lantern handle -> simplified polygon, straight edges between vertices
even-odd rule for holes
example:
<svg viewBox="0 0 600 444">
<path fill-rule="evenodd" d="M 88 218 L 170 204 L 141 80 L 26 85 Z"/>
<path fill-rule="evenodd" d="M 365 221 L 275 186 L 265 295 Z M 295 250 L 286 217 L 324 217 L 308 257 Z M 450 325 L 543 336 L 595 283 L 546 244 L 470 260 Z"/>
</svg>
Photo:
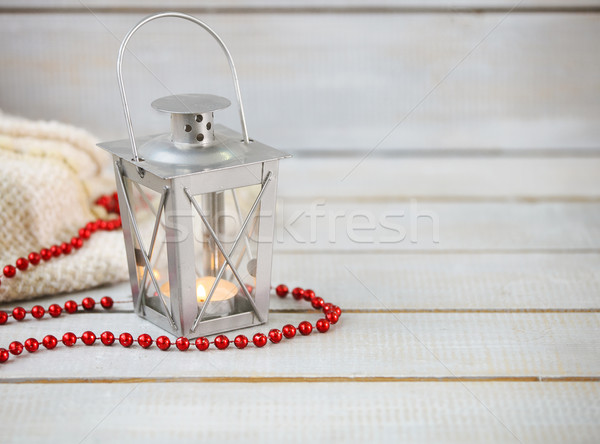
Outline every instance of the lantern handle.
<svg viewBox="0 0 600 444">
<path fill-rule="evenodd" d="M 200 26 L 205 30 L 217 41 L 227 58 L 230 68 L 234 84 L 239 110 L 244 143 L 248 144 L 250 141 L 248 134 L 239 83 L 237 74 L 233 59 L 227 47 L 221 38 L 217 35 L 215 31 L 202 21 L 190 15 L 177 12 L 164 12 L 148 16 L 143 19 L 127 33 L 120 46 L 117 61 L 117 78 L 127 127 L 130 140 L 132 146 L 133 160 L 137 162 L 144 160 L 139 157 L 132 124 L 129 108 L 125 91 L 122 73 L 122 63 L 126 47 L 130 39 L 137 30 L 148 22 L 161 18 L 166 18 L 170 17 L 177 18 L 181 18 L 192 22 Z"/>
</svg>

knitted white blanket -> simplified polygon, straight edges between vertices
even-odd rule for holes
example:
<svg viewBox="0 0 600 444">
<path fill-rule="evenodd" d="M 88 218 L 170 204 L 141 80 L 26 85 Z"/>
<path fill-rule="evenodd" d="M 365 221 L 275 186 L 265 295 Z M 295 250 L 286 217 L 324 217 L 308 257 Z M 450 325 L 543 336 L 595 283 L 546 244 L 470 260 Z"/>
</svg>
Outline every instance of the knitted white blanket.
<svg viewBox="0 0 600 444">
<path fill-rule="evenodd" d="M 27 257 L 28 253 L 68 241 L 88 222 L 106 215 L 104 208 L 93 205 L 93 200 L 101 194 L 114 192 L 114 180 L 108 156 L 95 146 L 94 138 L 83 130 L 57 122 L 31 121 L 0 113 L 0 270 L 20 257 Z M 118 230 L 113 232 L 97 232 L 78 250 L 21 271 L 12 279 L 2 278 L 0 289 L 0 301 L 27 299 L 39 296 L 79 290 L 128 278 L 122 231 Z"/>
</svg>

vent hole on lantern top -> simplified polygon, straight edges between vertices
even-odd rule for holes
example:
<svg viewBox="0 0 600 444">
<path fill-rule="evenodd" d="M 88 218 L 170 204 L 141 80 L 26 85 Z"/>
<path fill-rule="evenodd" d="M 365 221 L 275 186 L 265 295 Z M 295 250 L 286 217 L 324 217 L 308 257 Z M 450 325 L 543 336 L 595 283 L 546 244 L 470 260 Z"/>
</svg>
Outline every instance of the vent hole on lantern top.
<svg viewBox="0 0 600 444">
<path fill-rule="evenodd" d="M 187 132 L 191 132 L 192 128 L 192 126 L 188 124 L 187 123 L 184 127 L 184 131 Z"/>
<path fill-rule="evenodd" d="M 198 122 L 202 122 L 203 118 L 203 116 L 201 115 L 196 115 L 195 119 L 197 123 Z"/>
<path fill-rule="evenodd" d="M 201 142 L 202 141 L 204 140 L 204 135 L 201 133 L 197 135 L 196 138 L 197 140 Z"/>
<path fill-rule="evenodd" d="M 207 130 L 210 130 L 211 128 L 211 124 L 209 121 L 206 125 Z"/>
</svg>

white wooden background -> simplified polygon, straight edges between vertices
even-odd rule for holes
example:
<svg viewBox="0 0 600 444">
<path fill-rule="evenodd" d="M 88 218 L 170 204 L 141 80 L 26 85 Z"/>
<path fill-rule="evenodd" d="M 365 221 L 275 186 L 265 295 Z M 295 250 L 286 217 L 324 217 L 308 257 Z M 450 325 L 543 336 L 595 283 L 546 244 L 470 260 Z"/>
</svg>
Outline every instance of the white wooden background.
<svg viewBox="0 0 600 444">
<path fill-rule="evenodd" d="M 3 442 L 104 442 L 109 441 L 308 442 L 598 442 L 600 438 L 600 91 L 600 2 L 594 1 L 337 1 L 321 2 L 169 2 L 168 8 L 189 11 L 210 23 L 227 42 L 237 63 L 252 136 L 297 154 L 282 164 L 279 229 L 275 246 L 274 282 L 307 285 L 347 310 L 331 335 L 316 334 L 262 349 L 182 353 L 81 346 L 21 357 L 0 368 L 0 428 Z M 142 16 L 168 7 L 161 2 L 4 0 L 0 4 L 0 109 L 29 117 L 52 118 L 84 126 L 102 138 L 125 136 L 113 67 L 120 38 Z M 134 38 L 131 49 L 149 70 L 131 56 L 125 65 L 137 132 L 165 131 L 169 123 L 147 106 L 154 98 L 174 92 L 203 91 L 232 96 L 226 65 L 211 41 L 189 24 L 154 23 Z M 11 340 L 87 329 L 158 333 L 158 329 L 139 320 L 125 303 L 109 314 L 103 312 L 2 326 L 0 346 Z M 395 221 L 408 232 L 402 242 L 382 242 L 391 232 L 376 227 L 371 243 L 354 242 L 343 226 L 352 211 L 373 215 L 405 214 Z M 298 309 L 291 301 L 275 301 L 267 329 L 317 316 Z M 309 213 L 313 207 L 326 214 L 316 220 L 316 238 L 311 242 L 310 217 L 302 216 L 292 227 L 300 243 L 283 227 L 298 211 Z M 418 219 L 418 242 L 412 242 L 411 214 L 432 214 L 439 222 L 439 242 L 434 242 L 430 220 Z M 90 295 L 126 298 L 127 285 L 91 290 Z M 329 219 L 340 212 L 334 241 L 329 242 Z M 220 121 L 235 127 L 236 111 L 228 110 Z M 85 297 L 81 294 L 43 299 L 42 304 Z M 362 158 L 389 134 L 364 162 Z"/>
</svg>

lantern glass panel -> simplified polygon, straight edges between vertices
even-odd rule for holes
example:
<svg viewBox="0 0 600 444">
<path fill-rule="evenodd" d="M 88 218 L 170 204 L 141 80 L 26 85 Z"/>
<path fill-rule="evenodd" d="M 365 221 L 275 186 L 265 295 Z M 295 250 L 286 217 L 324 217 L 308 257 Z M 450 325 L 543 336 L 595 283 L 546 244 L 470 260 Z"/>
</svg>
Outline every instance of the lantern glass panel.
<svg viewBox="0 0 600 444">
<path fill-rule="evenodd" d="M 164 289 L 168 287 L 169 274 L 168 269 L 167 250 L 165 226 L 165 212 L 160 209 L 161 199 L 160 194 L 129 179 L 124 178 L 127 193 L 129 197 L 135 219 L 143 245 L 140 245 L 132 230 L 131 235 L 134 248 L 139 295 L 142 299 L 142 303 L 160 313 L 165 313 L 165 306 L 170 306 L 169 293 Z M 142 250 L 146 252 L 151 265 L 152 277 L 148 272 Z M 158 226 L 154 229 L 159 215 Z M 160 290 L 160 295 L 157 289 L 157 285 Z"/>
<path fill-rule="evenodd" d="M 255 294 L 258 252 L 258 238 L 260 219 L 260 203 L 257 199 L 261 189 L 261 185 L 253 185 L 193 196 L 205 217 L 205 221 L 195 212 L 193 221 L 196 287 L 196 295 L 199 308 L 204 310 L 202 320 L 206 320 L 253 311 L 248 296 L 254 298 Z M 229 263 L 220 250 L 213 236 L 215 235 L 229 258 Z"/>
</svg>

